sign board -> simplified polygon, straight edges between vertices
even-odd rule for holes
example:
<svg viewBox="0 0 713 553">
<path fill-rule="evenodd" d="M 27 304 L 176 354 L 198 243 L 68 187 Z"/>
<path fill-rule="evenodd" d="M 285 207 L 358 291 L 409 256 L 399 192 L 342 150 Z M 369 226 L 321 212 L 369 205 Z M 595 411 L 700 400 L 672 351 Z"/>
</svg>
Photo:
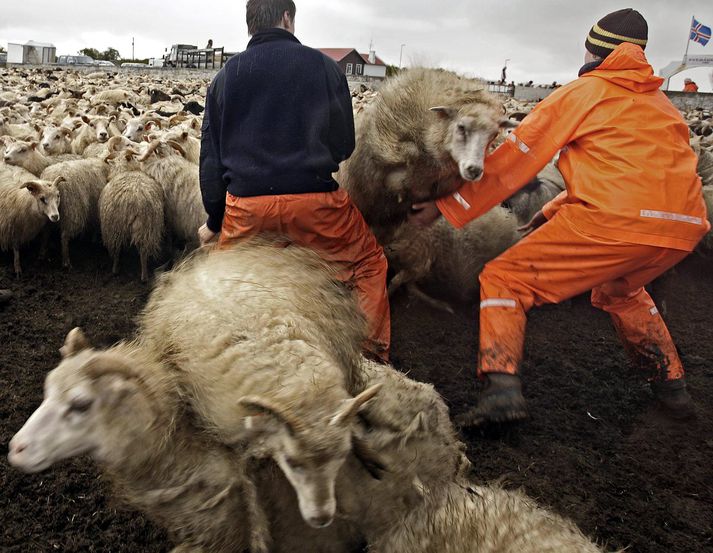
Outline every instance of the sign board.
<svg viewBox="0 0 713 553">
<path fill-rule="evenodd" d="M 665 82 L 663 88 L 668 90 L 669 83 L 669 79 L 673 76 L 683 71 L 696 67 L 713 67 L 713 55 L 689 55 L 685 57 L 683 62 L 674 61 L 659 71 L 659 75 L 665 79 Z"/>
</svg>

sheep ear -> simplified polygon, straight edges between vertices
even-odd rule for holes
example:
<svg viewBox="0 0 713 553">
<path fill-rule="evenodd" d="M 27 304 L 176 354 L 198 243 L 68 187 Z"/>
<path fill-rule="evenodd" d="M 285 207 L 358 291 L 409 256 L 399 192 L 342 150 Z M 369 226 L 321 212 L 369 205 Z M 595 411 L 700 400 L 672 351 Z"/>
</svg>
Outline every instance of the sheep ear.
<svg viewBox="0 0 713 553">
<path fill-rule="evenodd" d="M 91 348 L 91 345 L 87 338 L 79 327 L 75 327 L 66 336 L 64 344 L 59 350 L 63 359 L 73 356 L 82 351 Z"/>
<path fill-rule="evenodd" d="M 352 399 L 344 401 L 342 406 L 329 422 L 330 426 L 342 425 L 348 423 L 356 415 L 366 402 L 373 398 L 378 393 L 382 386 L 382 384 L 377 384 L 372 386 Z"/>
<path fill-rule="evenodd" d="M 510 129 L 515 128 L 519 125 L 519 121 L 506 118 L 504 118 L 500 120 L 499 127 L 502 129 Z"/>
<path fill-rule="evenodd" d="M 187 139 L 189 135 L 187 131 L 183 131 L 181 134 L 181 138 L 182 140 L 186 140 Z"/>
<path fill-rule="evenodd" d="M 65 177 L 61 176 L 57 176 L 59 177 L 56 177 L 52 184 L 52 186 L 56 187 L 59 184 L 66 181 Z"/>
<path fill-rule="evenodd" d="M 264 421 L 260 421 L 260 417 L 267 417 L 273 422 L 278 422 L 284 426 L 291 435 L 295 435 L 303 430 L 303 425 L 299 420 L 295 419 L 288 414 L 284 408 L 266 399 L 254 396 L 244 396 L 237 401 L 239 405 L 254 413 L 255 414 L 245 418 L 245 427 L 248 429 L 263 429 Z"/>
<path fill-rule="evenodd" d="M 33 150 L 35 150 L 38 144 L 39 143 L 32 141 L 34 142 L 30 142 L 28 147 Z"/>
<path fill-rule="evenodd" d="M 26 188 L 34 197 L 40 193 L 42 187 L 42 183 L 38 181 L 30 181 L 23 183 L 20 187 L 21 189 Z"/>
<path fill-rule="evenodd" d="M 82 115 L 81 118 L 81 119 L 84 123 L 88 124 L 90 123 L 90 119 L 86 115 Z"/>
<path fill-rule="evenodd" d="M 444 119 L 450 119 L 454 118 L 457 113 L 456 109 L 444 106 L 436 106 L 430 108 L 430 111 L 434 112 L 440 117 Z"/>
</svg>

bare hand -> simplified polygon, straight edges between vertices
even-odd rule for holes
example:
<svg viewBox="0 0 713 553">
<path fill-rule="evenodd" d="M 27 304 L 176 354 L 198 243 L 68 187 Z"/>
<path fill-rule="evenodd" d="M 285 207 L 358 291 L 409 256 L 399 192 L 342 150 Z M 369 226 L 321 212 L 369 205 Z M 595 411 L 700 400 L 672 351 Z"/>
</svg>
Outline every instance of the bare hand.
<svg viewBox="0 0 713 553">
<path fill-rule="evenodd" d="M 548 221 L 541 210 L 537 212 L 527 224 L 516 229 L 523 234 L 523 237 L 528 235 Z"/>
<path fill-rule="evenodd" d="M 412 205 L 410 214 L 409 214 L 408 219 L 410 223 L 418 227 L 423 228 L 429 227 L 441 214 L 435 202 L 431 201 L 427 202 L 416 203 Z"/>
<path fill-rule="evenodd" d="M 210 230 L 207 226 L 207 224 L 203 224 L 198 230 L 198 234 L 201 246 L 205 246 L 207 244 L 216 240 L 218 234 Z"/>
</svg>

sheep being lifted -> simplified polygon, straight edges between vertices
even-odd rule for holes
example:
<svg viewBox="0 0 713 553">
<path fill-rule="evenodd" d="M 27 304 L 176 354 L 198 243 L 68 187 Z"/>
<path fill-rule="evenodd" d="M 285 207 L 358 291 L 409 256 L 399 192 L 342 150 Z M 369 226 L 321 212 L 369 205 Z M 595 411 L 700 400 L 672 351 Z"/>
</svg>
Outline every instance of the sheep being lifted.
<svg viewBox="0 0 713 553">
<path fill-rule="evenodd" d="M 380 239 L 392 228 L 405 220 L 413 203 L 437 198 L 453 192 L 466 180 L 476 181 L 482 176 L 484 160 L 488 146 L 502 128 L 513 126 L 517 123 L 506 119 L 500 102 L 484 90 L 480 83 L 459 77 L 449 72 L 427 69 L 412 69 L 389 82 L 381 91 L 377 99 L 362 113 L 357 122 L 356 150 L 340 171 L 340 178 L 368 223 Z"/>
</svg>

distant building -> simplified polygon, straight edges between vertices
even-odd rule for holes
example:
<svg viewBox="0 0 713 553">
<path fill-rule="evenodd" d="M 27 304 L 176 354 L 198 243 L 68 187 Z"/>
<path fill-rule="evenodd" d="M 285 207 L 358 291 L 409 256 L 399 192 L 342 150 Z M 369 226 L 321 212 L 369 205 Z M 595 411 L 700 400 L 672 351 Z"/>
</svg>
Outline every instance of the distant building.
<svg viewBox="0 0 713 553">
<path fill-rule="evenodd" d="M 361 54 L 356 49 L 350 48 L 319 48 L 318 50 L 332 59 L 338 64 L 348 79 L 369 81 L 374 80 L 380 81 L 386 79 L 386 64 L 377 56 L 373 50 L 368 54 Z"/>
<path fill-rule="evenodd" d="M 25 44 L 13 43 L 8 43 L 7 54 L 7 64 L 45 64 L 54 63 L 56 59 L 56 48 L 53 44 L 36 42 L 31 40 Z"/>
</svg>

